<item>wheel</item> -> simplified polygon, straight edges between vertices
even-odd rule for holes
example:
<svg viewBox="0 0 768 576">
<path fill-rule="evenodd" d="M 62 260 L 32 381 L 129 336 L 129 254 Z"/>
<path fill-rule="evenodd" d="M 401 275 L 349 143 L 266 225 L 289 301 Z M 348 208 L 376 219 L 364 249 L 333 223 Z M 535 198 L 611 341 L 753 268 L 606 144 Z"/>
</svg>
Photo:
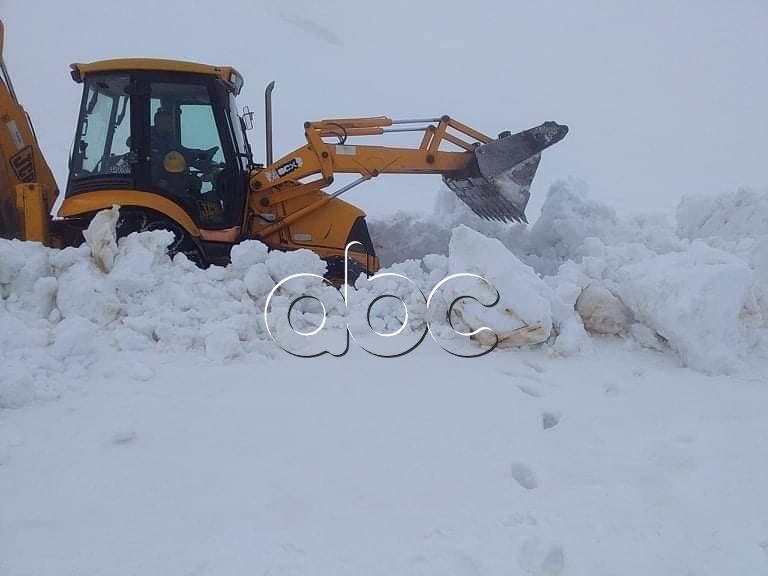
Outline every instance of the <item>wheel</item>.
<svg viewBox="0 0 768 576">
<path fill-rule="evenodd" d="M 182 226 L 173 220 L 151 211 L 137 210 L 121 210 L 116 226 L 116 235 L 117 239 L 123 238 L 134 232 L 143 232 L 157 230 L 167 230 L 174 234 L 174 239 L 166 250 L 171 259 L 180 252 L 200 267 L 206 267 L 206 262 L 199 248 Z"/>
</svg>

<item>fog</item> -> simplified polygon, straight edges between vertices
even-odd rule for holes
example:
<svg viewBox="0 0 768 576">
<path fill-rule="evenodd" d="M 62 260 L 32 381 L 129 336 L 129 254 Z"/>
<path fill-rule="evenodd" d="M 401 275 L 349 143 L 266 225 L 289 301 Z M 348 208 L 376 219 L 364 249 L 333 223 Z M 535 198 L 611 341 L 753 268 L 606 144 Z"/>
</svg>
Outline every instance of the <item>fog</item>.
<svg viewBox="0 0 768 576">
<path fill-rule="evenodd" d="M 257 127 L 249 134 L 259 157 L 263 161 L 262 106 L 264 84 L 275 79 L 276 153 L 283 154 L 303 143 L 302 122 L 331 116 L 386 115 L 396 118 L 449 114 L 493 135 L 504 129 L 519 130 L 551 119 L 571 125 L 567 139 L 546 153 L 532 191 L 531 215 L 536 213 L 552 181 L 571 175 L 587 182 L 593 196 L 620 209 L 672 209 L 682 195 L 721 192 L 745 185 L 763 188 L 767 183 L 768 99 L 768 5 L 761 1 L 709 2 L 580 2 L 460 2 L 434 1 L 345 2 L 340 0 L 276 2 L 153 2 L 145 0 L 117 3 L 72 0 L 65 2 L 0 0 L 0 15 L 6 24 L 6 59 L 19 96 L 31 116 L 44 149 L 60 183 L 64 180 L 81 88 L 70 80 L 68 64 L 114 57 L 151 56 L 235 65 L 247 80 L 240 102 L 257 111 Z M 394 209 L 428 210 L 441 183 L 436 176 L 384 176 L 349 193 L 345 197 L 378 216 Z"/>
</svg>

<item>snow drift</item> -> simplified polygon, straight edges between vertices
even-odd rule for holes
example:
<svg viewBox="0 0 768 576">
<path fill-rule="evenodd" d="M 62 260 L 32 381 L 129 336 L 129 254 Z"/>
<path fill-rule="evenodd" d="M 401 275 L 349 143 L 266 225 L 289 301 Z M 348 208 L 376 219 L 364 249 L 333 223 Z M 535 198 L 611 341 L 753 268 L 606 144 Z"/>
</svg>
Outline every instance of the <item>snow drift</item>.
<svg viewBox="0 0 768 576">
<path fill-rule="evenodd" d="M 456 303 L 452 314 L 459 331 L 468 333 L 487 326 L 497 335 L 501 346 L 548 345 L 556 353 L 573 354 L 589 346 L 588 332 L 621 336 L 645 346 L 676 351 L 684 364 L 708 372 L 733 371 L 750 352 L 764 352 L 767 305 L 768 241 L 765 233 L 768 214 L 766 195 L 744 191 L 716 198 L 683 200 L 676 227 L 657 215 L 620 219 L 612 210 L 587 199 L 581 185 L 571 182 L 554 185 L 535 225 L 529 229 L 481 221 L 448 194 L 440 198 L 435 218 L 419 220 L 403 215 L 371 227 L 385 245 L 383 258 L 398 261 L 384 271 L 404 275 L 426 295 L 447 275 L 470 272 L 487 280 L 498 291 L 499 303 L 491 308 L 469 298 Z M 0 357 L 5 368 L 0 380 L 0 407 L 11 408 L 57 392 L 51 376 L 66 373 L 74 380 L 102 355 L 198 350 L 214 362 L 252 354 L 267 356 L 282 353 L 269 336 L 262 317 L 266 298 L 277 282 L 298 272 L 322 275 L 326 265 L 311 252 L 271 253 L 260 242 L 248 241 L 233 250 L 231 266 L 200 270 L 181 255 L 171 260 L 164 253 L 171 236 L 163 231 L 132 235 L 114 243 L 114 212 L 108 211 L 93 222 L 86 245 L 58 251 L 19 241 L 0 241 Z M 333 302 L 327 316 L 335 318 L 333 326 L 343 329 L 351 310 L 370 302 L 382 290 L 401 296 L 416 311 L 421 297 L 412 289 L 359 278 L 352 289 L 348 311 L 338 291 L 318 280 L 292 289 L 312 289 L 320 300 Z M 402 304 L 393 299 L 376 305 L 365 327 L 350 320 L 350 330 L 398 331 L 404 320 Z M 322 321 L 321 311 L 309 303 L 295 308 L 294 326 L 317 327 Z M 481 332 L 471 341 L 442 326 L 439 336 L 461 350 L 488 344 Z M 482 295 L 483 286 L 467 284 L 436 294 L 437 307 L 446 309 L 463 288 Z M 427 319 L 416 314 L 403 332 L 405 338 L 424 331 Z M 411 239 L 397 251 L 385 242 L 394 237 Z M 292 333 L 285 318 L 277 321 L 278 329 Z"/>
<path fill-rule="evenodd" d="M 765 339 L 768 316 L 768 194 L 745 190 L 713 197 L 693 197 L 682 200 L 675 224 L 658 214 L 642 214 L 620 219 L 611 208 L 588 199 L 585 184 L 572 180 L 553 185 L 539 217 L 531 228 L 511 227 L 480 220 L 447 193 L 441 196 L 433 219 L 411 218 L 401 213 L 386 223 L 371 223 L 374 235 L 409 239 L 398 251 L 385 243 L 383 260 L 423 257 L 424 245 L 434 250 L 436 237 L 445 245 L 440 252 L 447 254 L 451 236 L 439 223 L 444 222 L 454 228 L 462 222 L 484 235 L 498 240 L 511 254 L 507 256 L 478 257 L 486 273 L 493 269 L 497 275 L 517 262 L 529 265 L 551 290 L 538 293 L 552 302 L 561 315 L 549 339 L 561 351 L 574 352 L 586 346 L 581 334 L 585 326 L 592 334 L 625 336 L 641 346 L 675 351 L 685 365 L 707 372 L 732 372 L 752 352 L 765 353 Z"/>
</svg>

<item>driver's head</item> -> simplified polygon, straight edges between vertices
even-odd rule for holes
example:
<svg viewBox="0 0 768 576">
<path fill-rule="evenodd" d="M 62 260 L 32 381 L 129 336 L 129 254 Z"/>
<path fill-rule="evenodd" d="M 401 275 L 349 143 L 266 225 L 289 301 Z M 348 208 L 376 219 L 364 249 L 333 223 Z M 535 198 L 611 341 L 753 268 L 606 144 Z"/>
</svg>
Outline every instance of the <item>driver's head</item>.
<svg viewBox="0 0 768 576">
<path fill-rule="evenodd" d="M 155 112 L 154 121 L 155 127 L 159 134 L 163 136 L 171 136 L 173 133 L 173 126 L 172 117 L 169 111 L 161 108 Z"/>
</svg>

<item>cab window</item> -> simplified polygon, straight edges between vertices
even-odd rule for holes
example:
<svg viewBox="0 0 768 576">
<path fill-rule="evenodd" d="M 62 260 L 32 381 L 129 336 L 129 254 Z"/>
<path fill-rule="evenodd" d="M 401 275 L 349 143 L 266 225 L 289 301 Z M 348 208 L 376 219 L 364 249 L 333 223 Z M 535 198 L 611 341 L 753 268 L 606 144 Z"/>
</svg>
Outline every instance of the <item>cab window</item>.
<svg viewBox="0 0 768 576">
<path fill-rule="evenodd" d="M 224 156 L 212 108 L 209 104 L 181 104 L 180 109 L 181 128 L 180 133 L 181 144 L 182 148 L 205 150 L 217 148 L 212 157 L 212 162 L 221 165 L 224 161 Z"/>
<path fill-rule="evenodd" d="M 85 95 L 73 160 L 73 172 L 77 175 L 100 174 L 117 174 L 131 172 L 125 157 L 130 148 L 130 97 L 126 91 L 129 84 L 128 76 L 111 75 L 97 78 L 88 83 Z"/>
<path fill-rule="evenodd" d="M 222 145 L 217 122 L 206 83 L 182 82 L 151 82 L 150 87 L 150 144 L 151 186 L 186 207 L 203 226 L 216 226 L 224 224 L 231 194 L 222 175 L 226 167 L 225 151 Z"/>
</svg>

